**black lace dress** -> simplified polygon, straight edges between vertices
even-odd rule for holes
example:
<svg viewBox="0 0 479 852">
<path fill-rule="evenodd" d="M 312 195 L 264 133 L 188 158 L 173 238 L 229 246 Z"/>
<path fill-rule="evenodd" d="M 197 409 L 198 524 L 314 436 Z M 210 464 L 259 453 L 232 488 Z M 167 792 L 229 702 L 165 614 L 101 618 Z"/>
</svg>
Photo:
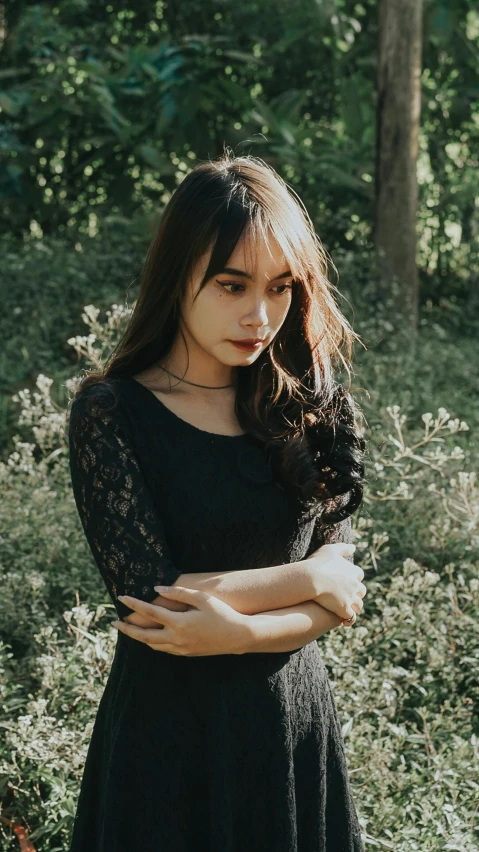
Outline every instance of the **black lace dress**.
<svg viewBox="0 0 479 852">
<path fill-rule="evenodd" d="M 360 828 L 350 788 L 339 719 L 319 644 L 316 640 L 293 652 L 185 657 L 157 651 L 119 632 L 109 677 L 99 705 L 86 760 L 69 852 L 363 852 Z M 69 426 L 70 462 L 73 493 L 86 537 L 118 615 L 123 617 L 133 611 L 116 598 L 123 593 L 149 602 L 157 596 L 153 585 L 174 583 L 181 573 L 250 569 L 299 561 L 326 541 L 310 514 L 299 512 L 297 500 L 274 484 L 260 444 L 247 434 L 229 437 L 200 430 L 174 414 L 151 391 L 133 379 L 110 380 L 121 401 L 112 414 L 91 413 L 88 404 L 99 387 L 89 387 L 72 405 Z M 332 528 L 328 540 L 351 541 L 350 518 Z M 102 390 L 101 406 L 111 407 L 112 394 Z"/>
</svg>

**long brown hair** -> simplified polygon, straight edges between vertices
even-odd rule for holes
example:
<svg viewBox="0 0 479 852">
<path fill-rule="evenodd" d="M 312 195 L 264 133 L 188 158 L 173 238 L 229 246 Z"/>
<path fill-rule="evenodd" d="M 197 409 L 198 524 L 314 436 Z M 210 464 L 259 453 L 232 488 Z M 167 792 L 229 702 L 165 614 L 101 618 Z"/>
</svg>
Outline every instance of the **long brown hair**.
<svg viewBox="0 0 479 852">
<path fill-rule="evenodd" d="M 212 248 L 210 261 L 195 298 L 210 278 L 224 269 L 240 237 L 248 231 L 254 244 L 259 233 L 267 240 L 271 232 L 288 262 L 294 280 L 291 305 L 280 331 L 252 365 L 237 367 L 236 414 L 242 428 L 264 444 L 279 487 L 292 487 L 305 505 L 332 504 L 333 511 L 322 517 L 325 524 L 335 523 L 353 513 L 362 501 L 364 477 L 363 457 L 365 444 L 357 419 L 360 412 L 348 389 L 334 381 L 335 364 L 341 363 L 351 380 L 351 356 L 354 339 L 360 340 L 340 310 L 333 295 L 337 288 L 328 279 L 328 256 L 299 197 L 267 163 L 253 156 L 234 157 L 228 150 L 220 158 L 199 164 L 186 176 L 170 198 L 148 250 L 141 273 L 139 292 L 129 324 L 101 372 L 88 373 L 79 383 L 75 397 L 92 385 L 108 384 L 108 380 L 131 377 L 150 368 L 167 354 L 177 332 L 181 305 L 191 271 L 202 255 Z M 115 396 L 113 381 L 110 388 Z"/>
</svg>

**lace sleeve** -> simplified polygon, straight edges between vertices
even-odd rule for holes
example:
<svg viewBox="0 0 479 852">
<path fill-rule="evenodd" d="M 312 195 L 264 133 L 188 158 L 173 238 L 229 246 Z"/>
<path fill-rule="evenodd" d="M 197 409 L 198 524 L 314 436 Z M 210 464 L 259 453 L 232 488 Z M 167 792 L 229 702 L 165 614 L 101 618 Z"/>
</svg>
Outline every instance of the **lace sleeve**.
<svg viewBox="0 0 479 852">
<path fill-rule="evenodd" d="M 319 519 L 316 520 L 312 538 L 312 543 L 310 547 L 311 552 L 326 544 L 330 544 L 340 542 L 353 543 L 352 524 L 352 516 L 350 516 L 335 524 L 327 526 L 322 526 Z M 353 555 L 343 557 L 354 563 L 354 553 Z"/>
<path fill-rule="evenodd" d="M 350 544 L 353 543 L 352 526 L 352 517 L 350 516 L 345 519 L 329 527 L 325 527 L 323 544 L 329 544 L 338 542 L 342 542 Z M 345 556 L 349 561 L 354 562 L 354 555 L 349 556 Z"/>
<path fill-rule="evenodd" d="M 157 595 L 152 586 L 157 584 L 172 585 L 182 572 L 175 566 L 166 540 L 162 522 L 145 481 L 130 436 L 127 419 L 123 416 L 120 402 L 113 414 L 90 412 L 88 404 L 89 388 L 74 400 L 71 407 L 68 427 L 70 472 L 74 498 L 86 537 L 96 563 L 120 618 L 134 611 L 117 599 L 118 595 L 127 594 L 145 601 L 152 601 Z"/>
</svg>

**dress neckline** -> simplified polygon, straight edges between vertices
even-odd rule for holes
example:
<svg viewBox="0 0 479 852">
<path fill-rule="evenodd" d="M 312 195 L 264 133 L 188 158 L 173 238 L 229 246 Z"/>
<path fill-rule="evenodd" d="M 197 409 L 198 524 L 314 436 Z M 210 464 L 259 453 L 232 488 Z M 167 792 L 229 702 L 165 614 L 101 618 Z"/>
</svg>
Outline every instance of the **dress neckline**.
<svg viewBox="0 0 479 852">
<path fill-rule="evenodd" d="M 218 433 L 210 432 L 195 426 L 177 415 L 162 402 L 156 394 L 139 381 L 133 377 L 129 377 L 127 380 L 143 389 L 148 395 L 152 397 L 171 418 L 174 421 L 179 422 L 189 429 L 208 437 L 213 438 L 225 439 L 228 441 L 243 439 L 249 437 L 249 433 L 245 432 L 238 435 L 229 435 Z"/>
</svg>

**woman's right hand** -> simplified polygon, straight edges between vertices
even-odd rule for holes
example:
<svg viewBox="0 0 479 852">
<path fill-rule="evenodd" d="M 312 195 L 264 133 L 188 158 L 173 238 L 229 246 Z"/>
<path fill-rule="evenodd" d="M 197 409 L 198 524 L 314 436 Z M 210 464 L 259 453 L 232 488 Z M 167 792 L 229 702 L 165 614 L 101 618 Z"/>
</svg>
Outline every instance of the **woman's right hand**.
<svg viewBox="0 0 479 852">
<path fill-rule="evenodd" d="M 344 557 L 353 554 L 356 545 L 340 542 L 331 544 L 325 544 L 312 553 L 308 558 L 314 561 L 314 573 L 320 593 L 313 599 L 322 606 L 334 613 L 342 619 L 347 619 L 360 612 L 363 606 L 363 599 L 366 593 L 366 587 L 362 582 L 364 575 L 364 571 Z"/>
</svg>

